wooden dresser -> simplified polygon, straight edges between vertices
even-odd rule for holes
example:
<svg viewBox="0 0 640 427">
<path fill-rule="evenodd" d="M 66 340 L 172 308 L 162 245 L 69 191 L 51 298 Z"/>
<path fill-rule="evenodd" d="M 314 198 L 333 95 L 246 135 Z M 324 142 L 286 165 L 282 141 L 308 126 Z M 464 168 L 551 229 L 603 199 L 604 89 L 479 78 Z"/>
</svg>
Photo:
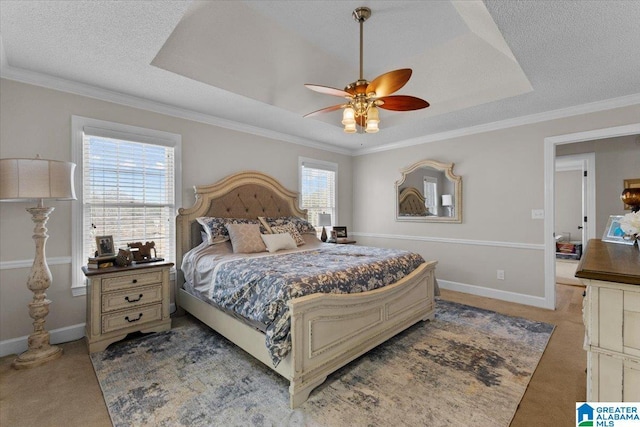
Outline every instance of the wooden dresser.
<svg viewBox="0 0 640 427">
<path fill-rule="evenodd" d="M 159 262 L 124 267 L 113 267 L 102 269 L 81 268 L 88 279 L 87 297 L 86 339 L 90 353 L 103 350 L 110 344 L 122 339 L 132 332 L 158 332 L 171 329 L 169 306 L 170 301 L 169 274 L 173 263 Z"/>
<path fill-rule="evenodd" d="M 587 352 L 587 401 L 600 402 L 640 402 L 640 251 L 634 246 L 603 242 L 597 238 L 589 241 L 585 252 L 576 272 L 576 276 L 586 285 L 586 296 L 583 303 L 583 318 L 585 326 L 585 336 L 584 347 Z"/>
</svg>

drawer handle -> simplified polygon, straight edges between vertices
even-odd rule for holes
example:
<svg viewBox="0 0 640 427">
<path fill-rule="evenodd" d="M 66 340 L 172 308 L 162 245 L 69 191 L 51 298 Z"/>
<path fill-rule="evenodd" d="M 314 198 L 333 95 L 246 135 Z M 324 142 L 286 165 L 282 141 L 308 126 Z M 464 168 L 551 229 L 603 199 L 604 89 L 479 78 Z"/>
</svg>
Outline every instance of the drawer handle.
<svg viewBox="0 0 640 427">
<path fill-rule="evenodd" d="M 136 299 L 130 299 L 129 296 L 126 296 L 125 299 L 127 302 L 132 303 L 137 302 L 141 300 L 143 296 L 143 294 L 139 294 L 139 297 Z"/>
<path fill-rule="evenodd" d="M 129 319 L 129 316 L 126 316 L 125 319 L 126 320 L 130 323 L 132 323 L 138 321 L 142 318 L 143 314 L 144 313 L 139 313 L 139 314 L 138 318 L 133 319 Z"/>
<path fill-rule="evenodd" d="M 132 283 L 136 284 L 134 283 L 137 283 L 137 279 L 133 279 L 132 282 Z"/>
</svg>

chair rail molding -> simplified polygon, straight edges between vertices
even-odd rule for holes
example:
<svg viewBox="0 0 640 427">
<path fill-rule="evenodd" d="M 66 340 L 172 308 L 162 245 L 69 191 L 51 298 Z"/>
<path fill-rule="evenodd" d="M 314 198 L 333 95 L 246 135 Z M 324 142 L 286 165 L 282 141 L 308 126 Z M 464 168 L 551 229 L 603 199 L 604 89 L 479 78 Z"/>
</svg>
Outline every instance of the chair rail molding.
<svg viewBox="0 0 640 427">
<path fill-rule="evenodd" d="M 32 259 L 24 259 L 22 260 L 0 261 L 0 270 L 4 270 L 26 268 L 31 268 L 34 260 Z M 47 264 L 50 266 L 54 265 L 58 265 L 71 264 L 72 259 L 69 255 L 65 257 L 55 257 L 47 258 Z"/>
</svg>

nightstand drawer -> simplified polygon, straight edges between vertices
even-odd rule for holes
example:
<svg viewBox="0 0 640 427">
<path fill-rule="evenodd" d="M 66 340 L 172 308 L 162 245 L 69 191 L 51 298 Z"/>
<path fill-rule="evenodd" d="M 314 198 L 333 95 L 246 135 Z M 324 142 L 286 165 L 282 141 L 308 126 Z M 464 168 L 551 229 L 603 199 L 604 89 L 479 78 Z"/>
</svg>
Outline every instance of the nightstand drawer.
<svg viewBox="0 0 640 427">
<path fill-rule="evenodd" d="M 162 303 L 149 306 L 142 306 L 136 309 L 129 310 L 105 315 L 102 316 L 102 333 L 107 333 L 113 331 L 119 330 L 162 319 Z"/>
<path fill-rule="evenodd" d="M 163 279 L 163 274 L 162 270 L 133 274 L 120 275 L 102 279 L 102 292 L 106 292 L 118 290 L 134 285 L 138 286 L 150 284 L 161 283 Z"/>
<path fill-rule="evenodd" d="M 143 287 L 137 287 L 134 289 L 124 291 L 102 294 L 102 311 L 103 313 L 117 310 L 129 307 L 134 307 L 162 301 L 162 286 L 160 284 Z"/>
</svg>

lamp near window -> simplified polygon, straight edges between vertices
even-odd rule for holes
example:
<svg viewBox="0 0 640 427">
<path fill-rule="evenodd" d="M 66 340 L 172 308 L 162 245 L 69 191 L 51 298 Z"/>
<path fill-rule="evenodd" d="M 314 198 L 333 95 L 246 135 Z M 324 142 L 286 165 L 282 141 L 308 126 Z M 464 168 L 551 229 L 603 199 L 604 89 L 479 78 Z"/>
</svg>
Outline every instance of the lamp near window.
<svg viewBox="0 0 640 427">
<path fill-rule="evenodd" d="M 75 163 L 40 159 L 38 155 L 35 159 L 0 159 L 0 201 L 16 201 L 37 200 L 37 206 L 25 209 L 32 215 L 32 220 L 35 224 L 33 237 L 36 247 L 35 257 L 26 286 L 34 293 L 33 301 L 28 305 L 30 318 L 34 319 L 34 331 L 28 338 L 28 350 L 16 358 L 12 365 L 16 369 L 35 367 L 60 357 L 62 353 L 61 348 L 50 345 L 49 332 L 45 330 L 45 318 L 48 314 L 51 301 L 46 298 L 46 292 L 52 281 L 52 276 L 46 261 L 45 244 L 48 237 L 45 225 L 50 214 L 55 208 L 43 206 L 43 199 L 68 200 L 76 200 L 73 181 Z"/>
<path fill-rule="evenodd" d="M 322 226 L 321 241 L 326 243 L 327 239 L 327 235 L 325 227 L 327 226 L 331 226 L 331 214 L 324 213 L 320 213 L 319 215 L 318 213 L 318 226 Z"/>
<path fill-rule="evenodd" d="M 442 197 L 442 206 L 448 208 L 449 214 L 448 216 L 453 216 L 453 202 L 452 195 L 450 194 L 443 194 Z"/>
</svg>

